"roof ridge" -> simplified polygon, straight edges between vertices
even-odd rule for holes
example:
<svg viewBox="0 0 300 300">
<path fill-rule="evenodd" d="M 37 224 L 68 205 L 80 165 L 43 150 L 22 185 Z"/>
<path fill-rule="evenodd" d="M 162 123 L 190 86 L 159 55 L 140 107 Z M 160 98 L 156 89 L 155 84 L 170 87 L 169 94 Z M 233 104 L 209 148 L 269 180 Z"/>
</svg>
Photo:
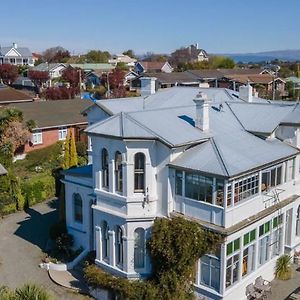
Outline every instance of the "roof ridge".
<svg viewBox="0 0 300 300">
<path fill-rule="evenodd" d="M 216 155 L 217 155 L 217 158 L 219 158 L 221 163 L 221 165 L 225 171 L 228 177 L 230 177 L 229 172 L 225 163 L 225 162 L 222 157 L 221 152 L 218 147 L 216 142 L 213 137 L 209 139 L 211 143 Z"/>
<path fill-rule="evenodd" d="M 172 146 L 173 144 L 168 141 L 165 139 L 160 135 L 153 131 L 149 128 L 135 119 L 127 113 L 124 113 L 129 120 L 133 122 L 137 125 L 141 127 L 141 128 L 145 130 L 152 135 L 153 135 L 159 138 L 159 139 Z"/>
</svg>

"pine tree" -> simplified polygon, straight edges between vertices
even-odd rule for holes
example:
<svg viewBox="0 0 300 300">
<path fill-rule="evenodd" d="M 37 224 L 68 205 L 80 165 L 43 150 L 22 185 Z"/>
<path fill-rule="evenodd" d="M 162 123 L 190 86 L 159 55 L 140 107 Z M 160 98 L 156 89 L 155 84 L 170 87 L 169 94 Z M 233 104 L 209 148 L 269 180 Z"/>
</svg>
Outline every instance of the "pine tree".
<svg viewBox="0 0 300 300">
<path fill-rule="evenodd" d="M 71 167 L 79 165 L 78 164 L 78 158 L 76 148 L 75 140 L 71 129 L 70 131 L 69 129 L 65 144 L 64 164 L 64 168 L 67 169 Z"/>
</svg>

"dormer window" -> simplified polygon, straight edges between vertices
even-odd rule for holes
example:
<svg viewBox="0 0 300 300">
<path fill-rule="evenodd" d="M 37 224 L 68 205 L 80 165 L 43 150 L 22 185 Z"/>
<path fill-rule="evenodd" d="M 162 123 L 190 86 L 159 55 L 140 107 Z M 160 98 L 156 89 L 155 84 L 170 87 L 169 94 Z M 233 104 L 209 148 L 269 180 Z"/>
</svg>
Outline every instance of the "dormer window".
<svg viewBox="0 0 300 300">
<path fill-rule="evenodd" d="M 108 153 L 107 149 L 103 148 L 102 151 L 102 187 L 104 188 L 108 188 L 109 184 L 109 162 Z"/>
<path fill-rule="evenodd" d="M 134 192 L 138 192 L 143 193 L 145 190 L 145 155 L 142 153 L 136 153 L 134 159 Z"/>
</svg>

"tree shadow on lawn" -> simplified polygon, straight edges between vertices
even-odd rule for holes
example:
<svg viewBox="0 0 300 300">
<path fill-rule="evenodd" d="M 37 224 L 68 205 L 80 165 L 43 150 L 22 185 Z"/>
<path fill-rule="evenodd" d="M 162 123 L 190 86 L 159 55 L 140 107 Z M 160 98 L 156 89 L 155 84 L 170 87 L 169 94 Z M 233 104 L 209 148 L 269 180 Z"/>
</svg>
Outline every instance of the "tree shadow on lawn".
<svg viewBox="0 0 300 300">
<path fill-rule="evenodd" d="M 18 223 L 16 223 L 20 225 L 18 229 L 16 230 L 14 234 L 31 243 L 37 246 L 42 250 L 45 250 L 49 236 L 49 230 L 50 226 L 58 221 L 58 211 L 56 210 L 43 214 L 33 208 L 28 208 L 24 211 L 29 215 L 25 219 Z"/>
</svg>

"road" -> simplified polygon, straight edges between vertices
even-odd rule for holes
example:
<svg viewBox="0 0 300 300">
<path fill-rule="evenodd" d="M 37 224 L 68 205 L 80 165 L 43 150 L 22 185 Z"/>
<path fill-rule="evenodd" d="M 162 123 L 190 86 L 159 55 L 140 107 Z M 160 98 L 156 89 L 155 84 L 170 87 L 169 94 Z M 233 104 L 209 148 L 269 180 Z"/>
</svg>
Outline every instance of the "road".
<svg viewBox="0 0 300 300">
<path fill-rule="evenodd" d="M 77 300 L 90 299 L 89 298 L 59 286 L 52 282 L 48 275 L 47 271 L 39 268 L 39 264 L 43 255 L 42 249 L 45 249 L 50 225 L 56 222 L 58 218 L 58 213 L 56 207 L 56 201 L 49 201 L 34 206 L 23 212 L 18 212 L 0 219 L 0 285 L 6 285 L 11 288 L 15 288 L 29 282 L 36 283 L 44 287 L 53 295 L 55 299 Z"/>
</svg>

